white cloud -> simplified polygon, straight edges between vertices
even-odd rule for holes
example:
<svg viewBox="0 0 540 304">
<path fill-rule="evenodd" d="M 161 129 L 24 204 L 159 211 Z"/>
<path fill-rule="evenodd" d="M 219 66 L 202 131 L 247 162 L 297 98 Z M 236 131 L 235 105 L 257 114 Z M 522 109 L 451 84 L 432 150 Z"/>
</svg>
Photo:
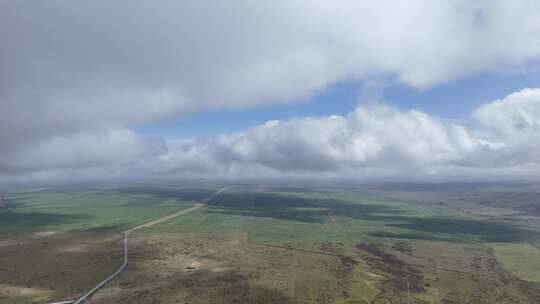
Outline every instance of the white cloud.
<svg viewBox="0 0 540 304">
<path fill-rule="evenodd" d="M 44 2 L 4 1 L 0 8 L 0 36 L 4 38 L 0 55 L 0 113 L 10 113 L 0 118 L 0 129 L 40 127 L 54 133 L 106 123 L 129 125 L 192 111 L 220 107 L 236 107 L 291 100 L 309 94 L 331 83 L 349 79 L 365 79 L 375 75 L 393 78 L 414 87 L 425 87 L 479 72 L 521 67 L 528 60 L 539 58 L 540 51 L 540 4 L 536 1 L 408 1 L 404 3 L 393 1 L 275 1 L 262 3 L 255 1 L 106 1 L 76 2 L 64 0 L 53 0 Z M 29 110 L 40 110 L 40 117 L 29 114 Z"/>
<path fill-rule="evenodd" d="M 0 174 L 111 165 L 120 162 L 130 172 L 142 170 L 143 165 L 133 166 L 146 152 L 147 142 L 126 130 L 133 125 L 180 116 L 188 112 L 286 102 L 315 93 L 330 84 L 342 81 L 368 81 L 381 78 L 418 88 L 424 88 L 477 73 L 526 70 L 527 63 L 540 57 L 540 2 L 531 0 L 499 1 L 354 1 L 303 0 L 299 1 L 133 1 L 129 0 L 80 2 L 64 0 L 35 1 L 0 1 L 0 161 Z M 151 149 L 158 168 L 180 171 L 186 166 L 197 172 L 218 168 L 240 172 L 248 167 L 253 172 L 311 170 L 326 172 L 348 168 L 368 170 L 392 163 L 400 167 L 425 168 L 447 163 L 487 165 L 521 163 L 520 158 L 535 160 L 533 135 L 508 137 L 513 127 L 491 126 L 482 119 L 481 109 L 476 115 L 484 127 L 473 130 L 416 112 L 403 112 L 384 106 L 361 107 L 347 117 L 314 118 L 267 124 L 239 134 L 231 134 L 203 143 L 197 141 L 175 155 Z M 486 160 L 470 157 L 484 148 L 487 152 Z M 506 150 L 508 162 L 499 156 Z M 183 164 L 171 169 L 168 164 Z M 399 135 L 387 129 L 403 131 Z M 128 152 L 121 156 L 121 146 Z"/>
<path fill-rule="evenodd" d="M 105 129 L 92 132 L 80 132 L 62 136 L 54 136 L 41 141 L 11 148 L 3 146 L 3 152 L 0 158 L 0 173 L 17 173 L 91 168 L 110 167 L 117 170 L 134 162 L 140 161 L 145 158 L 154 157 L 165 152 L 166 148 L 163 142 L 159 140 L 143 139 L 128 129 Z"/>
<path fill-rule="evenodd" d="M 478 122 L 482 131 L 487 135 L 490 140 L 500 142 L 502 146 L 500 150 L 506 153 L 498 153 L 500 164 L 515 164 L 540 163 L 540 89 L 523 89 L 504 98 L 485 105 L 476 110 L 473 115 Z"/>
<path fill-rule="evenodd" d="M 539 176 L 540 160 L 540 89 L 524 89 L 499 100 L 486 104 L 474 111 L 467 126 L 443 120 L 423 112 L 413 110 L 403 111 L 387 105 L 375 103 L 360 106 L 346 116 L 337 116 L 302 118 L 286 121 L 271 121 L 242 132 L 222 135 L 204 140 L 173 140 L 166 143 L 142 139 L 128 130 L 109 129 L 97 134 L 78 133 L 68 137 L 53 138 L 38 145 L 3 155 L 0 160 L 4 172 L 38 172 L 38 176 L 48 172 L 73 174 L 75 168 L 81 168 L 77 174 L 84 176 L 103 174 L 107 176 L 202 176 L 225 177 L 268 176 L 331 176 L 370 177 L 385 176 L 448 177 L 462 175 L 477 177 Z"/>
<path fill-rule="evenodd" d="M 537 124 L 540 119 L 540 89 L 524 89 L 505 98 L 485 105 L 475 111 L 469 127 L 442 120 L 419 111 L 404 111 L 382 104 L 360 106 L 346 117 L 336 116 L 297 119 L 288 121 L 271 121 L 240 133 L 222 135 L 210 140 L 189 140 L 173 146 L 156 163 L 150 162 L 145 166 L 155 174 L 184 175 L 188 174 L 247 175 L 301 175 L 310 176 L 314 174 L 367 177 L 379 175 L 449 176 L 459 174 L 471 174 L 478 177 L 506 172 L 511 176 L 540 176 L 540 172 L 530 169 L 540 167 L 540 129 Z"/>
<path fill-rule="evenodd" d="M 509 95 L 503 99 L 482 106 L 474 112 L 474 117 L 478 120 L 482 127 L 492 132 L 494 136 L 517 142 L 518 143 L 535 141 L 536 137 L 540 134 L 540 89 L 529 89 L 527 88 Z"/>
</svg>

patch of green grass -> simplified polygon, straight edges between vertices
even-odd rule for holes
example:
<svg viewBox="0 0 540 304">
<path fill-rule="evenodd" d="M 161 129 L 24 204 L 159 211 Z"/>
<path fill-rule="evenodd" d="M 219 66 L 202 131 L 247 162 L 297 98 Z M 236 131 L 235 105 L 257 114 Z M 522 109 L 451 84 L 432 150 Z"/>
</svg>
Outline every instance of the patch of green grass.
<svg viewBox="0 0 540 304">
<path fill-rule="evenodd" d="M 229 192 L 222 195 L 205 208 L 177 218 L 153 227 L 146 231 L 161 232 L 248 233 L 250 240 L 256 242 L 279 243 L 301 242 L 306 243 L 327 241 L 353 244 L 358 242 L 381 241 L 388 240 L 392 242 L 397 239 L 457 241 L 480 241 L 513 236 L 512 227 L 459 217 L 451 211 L 436 205 L 431 208 L 427 206 L 389 200 L 378 200 L 372 201 L 370 197 L 354 196 L 346 196 L 343 192 L 336 196 L 332 193 L 318 194 L 309 191 L 305 196 L 301 194 L 266 192 Z"/>
<path fill-rule="evenodd" d="M 349 284 L 349 293 L 348 298 L 344 299 L 338 299 L 335 303 L 341 304 L 345 304 L 356 303 L 355 301 L 362 303 L 370 303 L 372 298 L 374 298 L 378 291 L 377 286 L 380 280 L 380 276 L 369 271 L 365 265 L 358 265 L 354 268 Z M 352 302 L 351 299 L 355 299 Z"/>
<path fill-rule="evenodd" d="M 527 243 L 499 243 L 495 244 L 490 244 L 498 261 L 502 263 L 503 267 L 508 271 L 518 277 L 526 281 L 540 282 L 540 250 Z"/>
<path fill-rule="evenodd" d="M 40 230 L 61 231 L 106 230 L 119 231 L 174 212 L 192 205 L 193 201 L 180 201 L 173 198 L 166 198 L 149 195 L 129 195 L 121 193 L 103 191 L 81 192 L 47 192 L 32 193 L 5 208 L 0 209 L 0 230 L 4 232 L 28 232 Z"/>
</svg>

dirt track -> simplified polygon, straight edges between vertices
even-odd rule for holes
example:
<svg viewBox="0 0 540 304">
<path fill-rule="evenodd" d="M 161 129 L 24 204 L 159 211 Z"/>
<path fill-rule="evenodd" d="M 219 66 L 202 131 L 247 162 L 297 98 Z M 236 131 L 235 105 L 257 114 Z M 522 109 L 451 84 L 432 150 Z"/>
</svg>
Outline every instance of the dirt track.
<svg viewBox="0 0 540 304">
<path fill-rule="evenodd" d="M 99 284 L 76 301 L 73 303 L 77 304 L 80 303 L 87 302 L 87 298 L 91 297 L 94 294 L 100 289 L 118 276 L 124 269 L 127 265 L 128 261 L 128 235 L 135 231 L 143 228 L 147 228 L 174 218 L 188 213 L 200 208 L 205 205 L 201 203 L 196 203 L 193 207 L 179 211 L 175 213 L 166 216 L 143 224 L 132 228 L 123 232 L 124 238 L 124 261 L 120 268 L 114 273 Z M 218 194 L 222 192 L 227 190 L 229 188 L 222 188 L 209 197 L 204 201 L 209 201 Z"/>
<path fill-rule="evenodd" d="M 197 205 L 196 203 L 193 207 L 186 209 L 182 210 L 173 214 L 168 215 L 159 219 L 148 222 L 125 231 L 123 233 L 127 234 L 143 228 L 147 228 L 153 226 L 153 225 L 161 223 L 171 219 L 188 213 L 200 208 L 204 206 L 204 204 L 198 203 Z"/>
</svg>

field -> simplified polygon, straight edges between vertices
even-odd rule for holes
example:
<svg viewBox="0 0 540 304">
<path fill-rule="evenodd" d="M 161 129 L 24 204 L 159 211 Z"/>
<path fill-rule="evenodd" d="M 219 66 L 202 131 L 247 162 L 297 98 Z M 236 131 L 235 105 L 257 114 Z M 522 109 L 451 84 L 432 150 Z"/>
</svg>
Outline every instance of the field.
<svg viewBox="0 0 540 304">
<path fill-rule="evenodd" d="M 540 187 L 530 183 L 464 183 L 422 184 L 289 181 L 282 183 L 274 181 L 259 182 L 189 181 L 147 182 L 6 189 L 0 196 L 0 303 L 40 303 L 73 298 L 87 291 L 121 264 L 121 237 L 120 232 L 203 202 L 205 207 L 135 232 L 130 238 L 130 262 L 125 272 L 93 297 L 92 303 L 443 303 L 540 303 Z M 228 188 L 215 196 L 216 190 Z"/>
</svg>

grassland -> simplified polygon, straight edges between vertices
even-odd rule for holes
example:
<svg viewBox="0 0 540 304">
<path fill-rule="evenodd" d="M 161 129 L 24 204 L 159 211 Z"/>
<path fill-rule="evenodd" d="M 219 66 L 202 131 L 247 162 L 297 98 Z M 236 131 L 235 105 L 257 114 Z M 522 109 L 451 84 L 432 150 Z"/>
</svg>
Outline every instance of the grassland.
<svg viewBox="0 0 540 304">
<path fill-rule="evenodd" d="M 151 230 L 157 232 L 247 232 L 250 239 L 255 242 L 281 243 L 288 242 L 343 242 L 351 244 L 362 242 L 375 242 L 403 240 L 426 240 L 456 242 L 483 242 L 512 240 L 517 238 L 521 228 L 509 224 L 495 222 L 462 214 L 456 211 L 440 205 L 426 205 L 360 194 L 346 196 L 342 193 L 323 193 L 245 192 L 223 193 L 204 209 L 182 218 L 165 223 Z"/>
<path fill-rule="evenodd" d="M 33 279 L 32 275 L 24 275 L 15 281 L 2 274 L 3 264 L 21 265 L 18 242 L 30 245 L 40 240 L 41 255 L 56 261 L 58 268 L 70 273 L 73 268 L 57 260 L 55 253 L 63 252 L 61 236 L 66 238 L 65 243 L 74 242 L 69 236 L 94 234 L 99 239 L 191 206 L 204 200 L 206 207 L 139 231 L 133 254 L 136 259 L 130 271 L 101 296 L 96 296 L 97 303 L 146 303 L 150 302 L 173 303 L 182 299 L 191 303 L 224 303 L 219 300 L 242 303 L 401 303 L 409 289 L 411 300 L 418 303 L 540 303 L 540 231 L 540 221 L 537 206 L 540 193 L 534 184 L 359 184 L 301 183 L 297 184 L 198 182 L 188 184 L 159 182 L 42 189 L 19 189 L 4 193 L 0 208 L 0 244 L 13 253 L 0 259 L 0 297 L 10 298 L 12 303 L 27 303 L 54 296 L 67 296 L 70 291 L 77 293 L 88 284 L 85 280 L 63 287 Z M 15 302 L 14 288 L 28 288 L 36 294 Z M 226 186 L 230 189 L 205 201 L 215 191 Z M 197 271 L 186 270 L 187 262 L 197 264 Z M 50 281 L 61 283 L 62 279 L 56 274 Z M 39 273 L 51 273 L 51 269 L 44 266 Z M 207 292 L 207 297 L 195 296 Z M 152 291 L 161 290 L 166 296 Z M 36 259 L 34 267 L 40 267 Z"/>
<path fill-rule="evenodd" d="M 209 193 L 206 189 L 198 191 L 181 189 L 172 190 L 165 188 L 158 196 L 149 189 L 147 193 L 142 193 L 140 189 L 123 188 L 119 190 L 100 189 L 89 191 L 71 189 L 67 190 L 21 191 L 5 195 L 3 201 L 4 207 L 0 209 L 0 231 L 5 232 L 64 231 L 120 231 L 159 217 L 175 212 L 182 208 L 192 205 Z"/>
<path fill-rule="evenodd" d="M 526 281 L 540 282 L 540 251 L 527 242 L 521 243 L 499 243 L 490 245 L 493 249 L 497 260 L 501 262 L 504 268 L 508 269 L 513 274 Z"/>
</svg>

